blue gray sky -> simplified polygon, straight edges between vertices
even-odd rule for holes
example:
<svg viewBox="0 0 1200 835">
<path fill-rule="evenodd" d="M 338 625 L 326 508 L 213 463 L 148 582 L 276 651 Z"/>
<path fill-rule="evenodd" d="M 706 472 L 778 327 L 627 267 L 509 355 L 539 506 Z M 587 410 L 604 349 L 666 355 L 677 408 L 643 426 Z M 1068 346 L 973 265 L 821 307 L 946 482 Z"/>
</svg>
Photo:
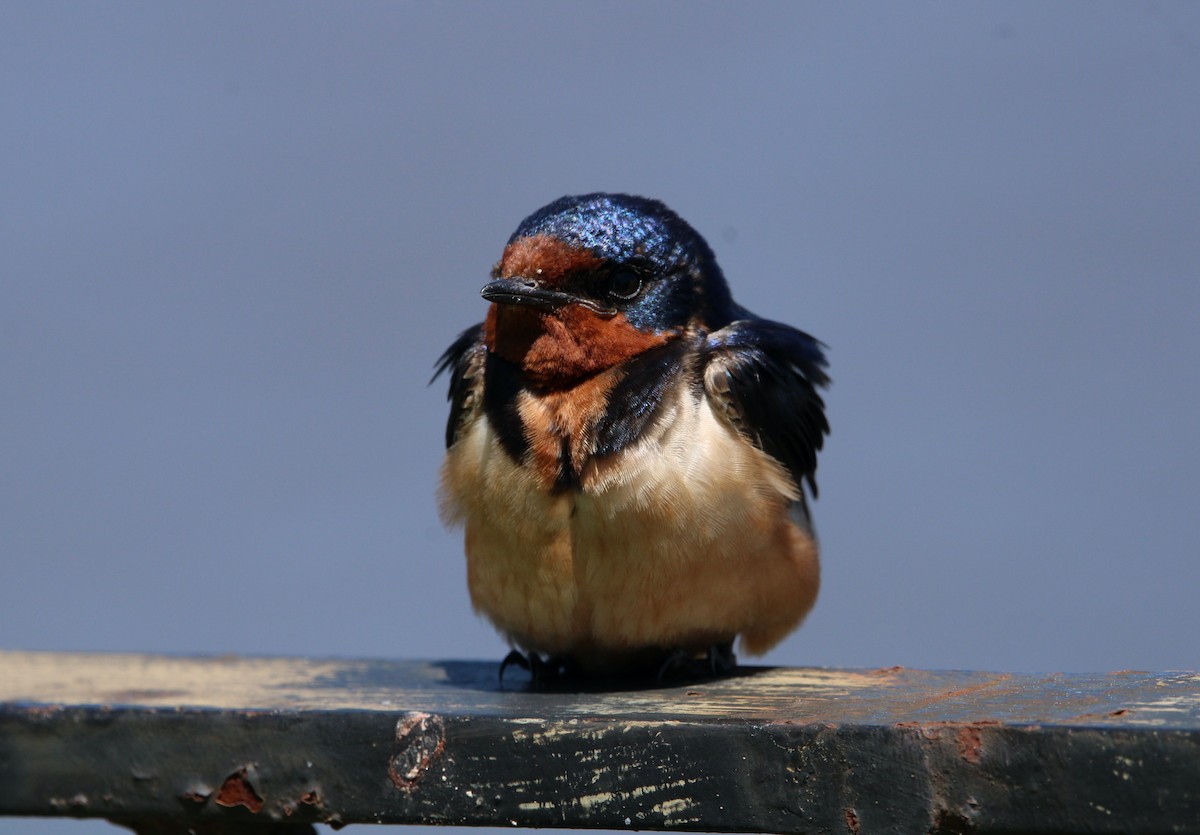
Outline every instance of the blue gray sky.
<svg viewBox="0 0 1200 835">
<path fill-rule="evenodd" d="M 0 647 L 40 649 L 499 659 L 507 648 L 469 609 L 459 535 L 441 528 L 433 496 L 446 412 L 443 381 L 427 388 L 433 361 L 457 332 L 484 315 L 478 290 L 520 219 L 563 193 L 626 191 L 663 199 L 709 238 L 741 303 L 809 331 L 830 345 L 832 435 L 820 462 L 816 518 L 824 549 L 823 593 L 807 624 L 765 659 L 780 664 L 1090 671 L 1200 667 L 1200 362 L 1200 5 L 1183 2 L 739 4 L 81 3 L 0 5 L 0 565 Z M 102 824 L 45 823 L 39 831 L 82 832 Z"/>
</svg>

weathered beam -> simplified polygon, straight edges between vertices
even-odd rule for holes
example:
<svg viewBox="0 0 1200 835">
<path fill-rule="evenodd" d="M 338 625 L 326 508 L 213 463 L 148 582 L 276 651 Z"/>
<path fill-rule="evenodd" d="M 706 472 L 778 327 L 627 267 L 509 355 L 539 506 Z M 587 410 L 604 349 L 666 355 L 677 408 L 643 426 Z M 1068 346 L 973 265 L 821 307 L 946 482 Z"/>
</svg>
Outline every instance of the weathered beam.
<svg viewBox="0 0 1200 835">
<path fill-rule="evenodd" d="M 0 814 L 106 817 L 148 832 L 247 830 L 274 824 L 427 823 L 773 832 L 1200 832 L 1200 675 L 1128 672 L 1105 675 L 1040 675 L 964 672 L 750 668 L 737 677 L 679 687 L 579 693 L 527 692 L 517 675 L 499 689 L 494 663 L 350 661 L 228 657 L 203 658 L 0 652 Z"/>
</svg>

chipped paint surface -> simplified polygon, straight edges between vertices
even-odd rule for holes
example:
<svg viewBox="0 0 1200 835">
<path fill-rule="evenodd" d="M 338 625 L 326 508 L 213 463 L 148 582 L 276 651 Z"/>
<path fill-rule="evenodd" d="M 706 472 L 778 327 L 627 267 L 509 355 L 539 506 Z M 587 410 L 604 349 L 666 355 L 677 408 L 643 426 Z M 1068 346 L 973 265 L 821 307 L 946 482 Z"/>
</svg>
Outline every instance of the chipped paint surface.
<svg viewBox="0 0 1200 835">
<path fill-rule="evenodd" d="M 607 810 L 611 814 L 629 814 L 640 820 L 645 820 L 647 812 L 661 819 L 664 825 L 673 826 L 697 821 L 683 813 L 701 803 L 692 793 L 695 785 L 701 781 L 695 778 L 646 783 L 628 790 L 596 792 L 573 797 L 563 796 L 550 800 L 533 800 L 520 802 L 517 807 L 523 811 L 546 811 L 557 810 L 564 806 L 575 806 L 588 815 Z M 612 783 L 609 767 L 602 766 L 593 770 L 588 779 L 592 784 Z M 656 799 L 666 794 L 666 799 Z M 648 798 L 650 803 L 640 802 Z"/>
<path fill-rule="evenodd" d="M 263 799 L 255 789 L 249 778 L 248 772 L 251 767 L 245 767 L 226 778 L 213 799 L 216 804 L 229 808 L 240 806 L 244 807 L 253 813 L 259 812 L 263 806 Z"/>
<path fill-rule="evenodd" d="M 312 661 L 300 659 L 208 658 L 0 652 L 0 813 L 176 821 L 196 831 L 215 831 L 226 822 L 428 823 L 769 832 L 894 832 L 896 821 L 913 822 L 913 831 L 1200 831 L 1200 678 L 1195 673 L 1052 675 L 909 670 L 743 669 L 735 677 L 664 688 L 555 693 L 499 688 L 495 665 L 463 662 Z"/>
<path fill-rule="evenodd" d="M 414 790 L 443 752 L 445 747 L 445 735 L 444 724 L 441 718 L 425 712 L 415 711 L 406 714 L 399 719 L 396 726 L 395 739 L 398 749 L 389 762 L 388 775 L 394 785 L 405 792 Z"/>
<path fill-rule="evenodd" d="M 240 657 L 184 657 L 106 654 L 0 652 L 0 701 L 43 705 L 94 704 L 260 710 L 347 709 L 398 712 L 417 709 L 437 714 L 479 710 L 516 719 L 542 716 L 551 703 L 559 718 L 617 716 L 640 720 L 761 719 L 780 722 L 828 722 L 983 721 L 1191 727 L 1200 722 L 1200 677 L 1195 673 L 1130 673 L 1085 675 L 943 672 L 888 668 L 876 670 L 838 670 L 818 668 L 742 668 L 741 675 L 677 687 L 603 692 L 531 693 L 518 684 L 499 689 L 493 664 L 464 662 L 392 662 Z M 558 733 L 575 733 L 569 725 Z"/>
</svg>

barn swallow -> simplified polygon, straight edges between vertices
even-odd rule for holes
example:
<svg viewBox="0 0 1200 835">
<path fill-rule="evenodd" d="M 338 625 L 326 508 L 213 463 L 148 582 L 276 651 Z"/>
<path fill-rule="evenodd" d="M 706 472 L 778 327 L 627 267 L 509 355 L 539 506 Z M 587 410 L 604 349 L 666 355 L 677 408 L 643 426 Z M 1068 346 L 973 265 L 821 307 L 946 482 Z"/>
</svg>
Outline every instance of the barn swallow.
<svg viewBox="0 0 1200 835">
<path fill-rule="evenodd" d="M 610 677 L 685 663 L 723 672 L 734 667 L 733 640 L 749 655 L 762 654 L 798 626 L 814 604 L 819 584 L 818 547 L 804 491 L 816 498 L 816 457 L 829 430 L 819 389 L 829 383 L 822 343 L 800 330 L 754 315 L 734 301 L 711 248 L 695 230 L 661 202 L 620 193 L 563 197 L 527 217 L 512 235 L 481 294 L 490 304 L 483 322 L 464 331 L 440 358 L 435 375 L 449 371 L 449 416 L 440 494 L 443 521 L 463 526 L 471 602 L 515 647 L 509 658 L 538 671 Z"/>
</svg>

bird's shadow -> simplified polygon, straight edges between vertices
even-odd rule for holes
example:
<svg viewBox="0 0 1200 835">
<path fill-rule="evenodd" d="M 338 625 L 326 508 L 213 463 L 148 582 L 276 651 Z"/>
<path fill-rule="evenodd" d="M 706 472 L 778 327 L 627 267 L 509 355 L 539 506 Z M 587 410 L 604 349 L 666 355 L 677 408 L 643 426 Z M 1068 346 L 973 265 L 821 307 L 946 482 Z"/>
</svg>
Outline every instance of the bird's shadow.
<svg viewBox="0 0 1200 835">
<path fill-rule="evenodd" d="M 766 666 L 737 666 L 726 672 L 703 675 L 660 675 L 655 671 L 638 671 L 628 674 L 589 675 L 578 673 L 569 673 L 548 677 L 536 677 L 528 671 L 508 665 L 501 676 L 501 664 L 475 661 L 450 661 L 432 661 L 430 665 L 444 673 L 443 684 L 459 689 L 488 692 L 563 694 L 598 694 L 645 691 L 664 691 L 734 680 L 759 675 L 775 668 Z"/>
</svg>

